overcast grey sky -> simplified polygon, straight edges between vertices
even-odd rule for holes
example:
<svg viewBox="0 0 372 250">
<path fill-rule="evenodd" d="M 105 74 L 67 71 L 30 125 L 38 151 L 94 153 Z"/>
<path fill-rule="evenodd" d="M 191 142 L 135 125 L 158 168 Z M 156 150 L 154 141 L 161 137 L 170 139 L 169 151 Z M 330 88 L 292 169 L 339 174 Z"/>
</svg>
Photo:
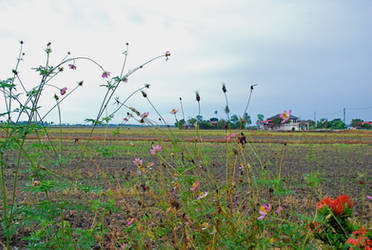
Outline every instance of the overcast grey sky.
<svg viewBox="0 0 372 250">
<path fill-rule="evenodd" d="M 201 112 L 204 118 L 212 117 L 217 109 L 219 117 L 225 117 L 223 110 L 225 105 L 221 86 L 224 82 L 227 87 L 231 113 L 242 114 L 249 94 L 249 86 L 254 83 L 258 84 L 253 93 L 248 112 L 255 122 L 257 114 L 261 113 L 268 117 L 292 108 L 293 114 L 303 119 L 312 119 L 316 111 L 317 120 L 324 117 L 330 119 L 343 117 L 342 111 L 345 107 L 347 122 L 356 117 L 372 121 L 372 0 L 256 0 L 184 1 L 168 0 L 164 1 L 86 0 L 0 0 L 0 56 L 0 80 L 9 77 L 15 65 L 20 40 L 24 41 L 25 56 L 19 71 L 22 78 L 28 88 L 35 86 L 39 77 L 30 69 L 43 64 L 45 60 L 44 48 L 47 42 L 52 42 L 52 63 L 58 63 L 68 50 L 75 56 L 89 56 L 99 62 L 114 76 L 119 75 L 126 41 L 130 44 L 127 70 L 134 68 L 143 62 L 168 50 L 173 54 L 167 62 L 162 58 L 134 74 L 119 90 L 118 95 L 123 99 L 135 89 L 146 83 L 152 84 L 148 94 L 153 103 L 171 124 L 175 120 L 169 113 L 172 108 L 180 109 L 179 97 L 183 98 L 186 118 L 197 115 L 198 110 L 194 91 L 199 91 L 201 98 Z M 62 108 L 64 122 L 79 122 L 95 116 L 103 96 L 101 71 L 88 62 L 76 62 L 77 71 L 67 70 L 53 82 L 57 85 L 71 89 L 78 80 L 84 80 L 84 87 L 72 95 Z M 151 119 L 159 118 L 140 94 L 128 102 L 142 112 L 149 111 Z M 46 92 L 41 101 L 45 113 L 54 102 L 53 97 L 55 89 Z M 120 122 L 127 111 L 124 110 L 115 117 L 115 122 Z M 55 120 L 57 115 L 54 111 L 46 120 Z M 4 102 L 1 98 L 0 111 L 4 111 Z"/>
</svg>

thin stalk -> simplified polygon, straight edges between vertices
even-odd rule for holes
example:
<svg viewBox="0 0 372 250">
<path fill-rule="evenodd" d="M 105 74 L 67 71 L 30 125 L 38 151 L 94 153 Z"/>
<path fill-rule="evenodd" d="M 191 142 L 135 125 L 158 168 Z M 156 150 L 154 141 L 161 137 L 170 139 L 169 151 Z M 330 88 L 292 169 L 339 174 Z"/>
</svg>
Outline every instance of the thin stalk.
<svg viewBox="0 0 372 250">
<path fill-rule="evenodd" d="M 6 229 L 8 229 L 9 225 L 9 223 L 7 215 L 7 194 L 5 184 L 5 180 L 4 169 L 5 165 L 4 160 L 4 154 L 2 150 L 0 153 L 0 160 L 1 174 L 0 178 L 1 184 L 1 194 L 3 205 L 3 221 L 4 219 Z M 9 249 L 9 245 L 10 239 L 8 235 L 7 233 L 6 240 L 7 249 Z"/>
<path fill-rule="evenodd" d="M 168 125 L 167 124 L 165 120 L 158 111 L 149 99 L 150 98 L 146 97 L 147 100 L 151 106 L 155 111 L 161 119 L 162 120 L 164 125 Z"/>
<path fill-rule="evenodd" d="M 18 58 L 17 59 L 17 63 L 14 71 L 13 72 L 13 76 L 12 80 L 13 79 L 12 83 L 14 83 L 15 76 L 17 75 L 17 71 L 19 66 L 20 61 L 22 60 L 22 56 L 23 42 L 19 43 L 21 44 Z M 9 107 L 8 112 L 9 110 L 8 116 L 8 120 L 11 121 L 11 113 L 12 97 L 12 89 L 14 88 L 10 88 L 9 91 L 10 91 L 9 96 L 9 104 L 8 109 Z"/>
<path fill-rule="evenodd" d="M 59 120 L 60 128 L 59 148 L 58 161 L 60 173 L 60 179 L 61 183 L 63 179 L 62 157 L 62 148 L 63 150 L 62 137 L 63 133 L 62 130 L 62 126 L 61 111 L 60 106 L 58 100 L 56 100 L 56 104 L 58 109 L 58 116 Z M 61 205 L 60 210 L 60 217 L 62 232 L 62 242 L 64 241 L 65 235 L 65 231 L 64 227 L 65 227 L 63 212 L 63 208 Z M 62 204 L 64 200 L 63 193 L 63 191 L 61 191 L 60 194 L 60 203 Z"/>
<path fill-rule="evenodd" d="M 186 122 L 184 112 L 182 100 L 181 96 L 179 99 L 180 100 L 180 104 L 183 118 L 184 122 L 185 126 L 186 124 Z"/>
<path fill-rule="evenodd" d="M 226 92 L 224 92 L 225 99 L 226 105 L 225 111 L 227 116 L 227 122 L 231 121 L 230 120 L 230 116 L 228 100 Z"/>
<path fill-rule="evenodd" d="M 256 85 L 257 87 L 257 84 L 254 84 L 250 86 L 250 91 L 248 100 L 242 116 L 244 119 L 245 114 L 246 114 L 250 103 L 253 90 Z"/>
</svg>

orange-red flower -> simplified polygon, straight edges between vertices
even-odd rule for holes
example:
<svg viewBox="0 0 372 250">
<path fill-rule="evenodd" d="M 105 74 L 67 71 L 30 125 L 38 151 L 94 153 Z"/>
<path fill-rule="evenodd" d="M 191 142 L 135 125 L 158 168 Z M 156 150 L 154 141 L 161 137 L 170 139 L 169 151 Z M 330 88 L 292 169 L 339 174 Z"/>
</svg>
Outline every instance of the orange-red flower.
<svg viewBox="0 0 372 250">
<path fill-rule="evenodd" d="M 318 209 L 320 209 L 326 206 L 327 206 L 332 209 L 332 210 L 335 214 L 340 215 L 344 213 L 345 205 L 347 203 L 349 208 L 352 208 L 353 204 L 348 195 L 341 195 L 339 196 L 333 200 L 328 197 L 325 197 L 323 200 L 319 201 L 317 205 Z"/>
<path fill-rule="evenodd" d="M 346 202 L 347 203 L 349 208 L 352 208 L 353 204 L 353 203 L 347 195 L 340 195 L 342 196 L 338 196 L 333 202 L 332 207 L 331 207 L 334 213 L 339 215 L 343 214 L 345 206 Z"/>
<path fill-rule="evenodd" d="M 323 200 L 319 201 L 317 205 L 318 209 L 320 209 L 324 207 L 325 206 L 331 207 L 331 206 L 333 202 L 333 200 L 328 197 L 325 197 Z"/>
<path fill-rule="evenodd" d="M 357 247 L 361 249 L 372 249 L 372 241 L 366 236 L 365 235 L 367 232 L 367 230 L 362 228 L 362 229 L 355 231 L 352 233 L 352 237 L 351 237 L 345 242 L 352 245 L 353 246 L 349 249 L 353 249 L 353 247 Z"/>
</svg>

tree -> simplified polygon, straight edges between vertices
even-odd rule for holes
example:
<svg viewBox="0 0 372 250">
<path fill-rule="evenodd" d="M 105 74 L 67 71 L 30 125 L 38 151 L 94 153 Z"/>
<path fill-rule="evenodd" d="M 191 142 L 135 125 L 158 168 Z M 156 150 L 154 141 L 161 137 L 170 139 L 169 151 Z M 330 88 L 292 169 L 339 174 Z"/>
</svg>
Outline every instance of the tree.
<svg viewBox="0 0 372 250">
<path fill-rule="evenodd" d="M 225 127 L 227 123 L 224 119 L 222 119 L 218 121 L 217 126 L 218 129 L 225 129 Z"/>
<path fill-rule="evenodd" d="M 195 123 L 198 121 L 194 118 L 190 118 L 187 122 L 188 122 L 188 124 L 192 125 L 190 126 L 195 126 Z"/>
<path fill-rule="evenodd" d="M 351 126 L 355 128 L 360 126 L 363 121 L 364 120 L 358 119 L 352 119 L 351 124 Z"/>
<path fill-rule="evenodd" d="M 201 129 L 213 129 L 216 127 L 214 126 L 208 121 L 203 120 L 199 122 L 198 122 L 200 130 Z"/>
<path fill-rule="evenodd" d="M 345 123 L 339 118 L 337 118 L 331 121 L 330 122 L 330 128 L 335 129 L 345 129 L 346 127 Z"/>
<path fill-rule="evenodd" d="M 257 117 L 258 120 L 257 120 L 256 124 L 258 124 L 263 121 L 264 121 L 264 115 L 262 114 L 258 114 Z"/>
<path fill-rule="evenodd" d="M 317 128 L 329 128 L 329 123 L 327 119 L 323 118 L 321 119 L 320 120 L 317 125 Z"/>
<path fill-rule="evenodd" d="M 199 122 L 203 121 L 203 119 L 202 115 L 197 115 L 196 117 L 196 121 Z"/>
<path fill-rule="evenodd" d="M 186 122 L 184 121 L 186 120 L 182 119 L 178 121 L 175 123 L 175 126 L 179 128 L 180 129 L 184 127 Z"/>
</svg>

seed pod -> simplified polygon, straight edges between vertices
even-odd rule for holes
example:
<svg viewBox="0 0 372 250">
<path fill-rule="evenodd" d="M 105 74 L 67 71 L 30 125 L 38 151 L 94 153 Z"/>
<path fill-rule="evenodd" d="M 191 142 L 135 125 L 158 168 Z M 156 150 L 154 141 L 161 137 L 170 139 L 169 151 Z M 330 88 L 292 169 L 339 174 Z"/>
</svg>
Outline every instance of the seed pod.
<svg viewBox="0 0 372 250">
<path fill-rule="evenodd" d="M 223 84 L 222 86 L 222 90 L 225 94 L 227 91 L 225 84 Z"/>
<path fill-rule="evenodd" d="M 200 102 L 200 98 L 201 99 L 199 94 L 200 93 L 196 92 L 196 101 L 199 102 Z"/>
</svg>

